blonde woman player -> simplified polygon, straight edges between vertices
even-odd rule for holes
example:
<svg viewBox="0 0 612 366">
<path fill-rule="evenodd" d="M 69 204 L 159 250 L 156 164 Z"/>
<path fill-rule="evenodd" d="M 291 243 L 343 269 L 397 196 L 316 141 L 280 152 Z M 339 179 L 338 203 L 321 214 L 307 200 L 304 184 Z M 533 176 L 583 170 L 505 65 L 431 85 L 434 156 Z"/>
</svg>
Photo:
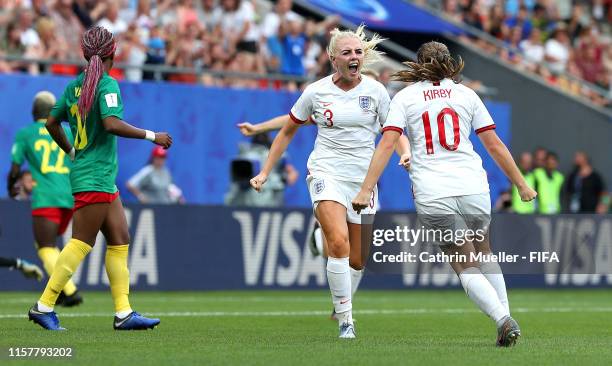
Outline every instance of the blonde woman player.
<svg viewBox="0 0 612 366">
<path fill-rule="evenodd" d="M 318 127 L 318 133 L 314 148 L 309 158 L 307 182 L 316 217 L 321 226 L 328 245 L 327 275 L 334 307 L 339 324 L 339 338 L 356 338 L 352 316 L 351 267 L 361 269 L 366 259 L 361 250 L 361 216 L 351 208 L 350 200 L 358 191 L 375 148 L 375 138 L 385 120 L 390 99 L 384 86 L 370 77 L 362 77 L 361 68 L 379 60 L 380 54 L 375 48 L 382 40 L 377 36 L 367 39 L 364 33 L 364 27 L 360 26 L 356 31 L 333 30 L 327 50 L 335 73 L 308 86 L 290 111 L 290 118 L 294 123 L 284 124 L 274 141 L 268 158 L 261 172 L 250 181 L 254 189 L 260 190 L 273 166 L 285 150 L 299 127 L 312 116 Z M 375 214 L 374 205 L 376 190 L 370 195 L 370 204 L 362 213 Z M 402 151 L 409 151 L 406 147 L 399 146 Z"/>
<path fill-rule="evenodd" d="M 294 124 L 289 114 L 285 114 L 256 124 L 252 124 L 248 122 L 243 122 L 236 125 L 244 136 L 248 137 L 267 132 L 281 129 L 286 124 Z M 353 300 L 364 273 L 364 260 L 361 259 L 364 255 L 355 251 L 351 251 L 351 256 L 361 254 L 359 259 L 353 258 L 349 258 L 351 278 L 351 294 Z M 319 223 L 316 221 L 309 241 L 309 248 L 314 256 L 322 255 L 326 259 L 328 250 L 326 241 Z M 408 141 L 406 137 L 402 136 L 399 145 L 404 147 L 405 152 L 403 156 L 400 156 L 400 165 L 407 169 L 409 168 L 410 156 Z M 375 70 L 362 69 L 361 74 L 372 78 L 378 81 L 378 74 Z M 304 125 L 317 125 L 312 115 Z M 330 318 L 332 320 L 338 320 L 336 314 L 335 309 L 333 309 Z M 375 197 L 375 209 L 379 210 L 379 204 L 378 197 Z M 398 154 L 401 154 L 399 147 Z"/>
<path fill-rule="evenodd" d="M 488 231 L 491 207 L 487 178 L 480 159 L 469 140 L 470 133 L 473 128 L 486 149 L 506 175 L 517 188 L 523 201 L 532 201 L 537 194 L 528 186 L 508 150 L 496 134 L 494 121 L 475 92 L 459 83 L 463 61 L 455 62 L 444 43 L 430 42 L 421 46 L 417 53 L 417 62 L 407 62 L 408 69 L 397 72 L 394 76 L 399 80 L 412 83 L 394 96 L 383 130 L 384 134 L 376 150 L 361 189 L 352 202 L 353 207 L 357 212 L 368 209 L 370 193 L 376 191 L 376 183 L 387 163 L 396 142 L 406 127 L 412 150 L 411 175 L 416 208 L 420 218 L 432 219 L 423 223 L 429 228 L 452 229 L 458 223 L 471 229 Z M 450 242 L 442 242 L 440 248 L 447 255 L 463 254 L 467 260 L 463 261 L 461 256 L 451 264 L 468 296 L 482 311 L 495 321 L 498 329 L 497 345 L 506 347 L 514 344 L 520 335 L 520 330 L 516 321 L 511 317 L 505 283 L 499 264 L 491 261 L 480 263 L 472 261 L 474 252 L 491 253 L 488 235 L 482 241 L 468 241 L 461 245 Z"/>
<path fill-rule="evenodd" d="M 236 125 L 242 135 L 249 137 L 271 131 L 279 130 L 286 124 L 294 123 L 291 119 L 289 114 L 284 114 L 259 123 L 253 124 L 247 121 L 240 123 Z M 321 255 L 327 259 L 327 246 L 319 224 L 316 222 L 309 242 L 310 250 L 314 256 Z M 353 297 L 357 289 L 363 272 L 354 270 L 351 266 L 352 291 Z M 372 78 L 379 81 L 379 72 L 369 69 L 362 69 L 361 74 Z M 312 115 L 304 125 L 316 125 Z M 409 164 L 409 152 L 405 159 L 405 163 Z M 376 199 L 376 209 L 379 210 L 379 203 Z M 334 311 L 330 319 L 336 319 Z M 401 143 L 407 143 L 407 139 L 403 136 L 401 137 L 406 140 Z M 400 162 L 399 166 L 403 164 L 406 168 L 410 165 L 405 165 Z"/>
</svg>

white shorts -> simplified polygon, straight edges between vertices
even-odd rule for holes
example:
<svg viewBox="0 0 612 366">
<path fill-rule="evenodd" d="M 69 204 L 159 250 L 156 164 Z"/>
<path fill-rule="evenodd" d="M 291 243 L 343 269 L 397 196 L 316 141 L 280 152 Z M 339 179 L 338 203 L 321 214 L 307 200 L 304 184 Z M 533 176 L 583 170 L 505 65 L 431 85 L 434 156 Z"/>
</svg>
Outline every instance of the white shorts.
<svg viewBox="0 0 612 366">
<path fill-rule="evenodd" d="M 341 181 L 335 179 L 328 176 L 316 175 L 307 175 L 307 183 L 314 211 L 316 217 L 316 209 L 320 201 L 334 201 L 339 203 L 346 207 L 347 211 L 347 222 L 357 224 L 362 224 L 361 214 L 372 215 L 376 213 L 378 198 L 378 191 L 376 186 L 371 197 L 370 206 L 362 210 L 360 215 L 353 209 L 351 202 L 359 192 L 361 188 L 361 183 L 357 182 Z"/>
<path fill-rule="evenodd" d="M 424 202 L 415 202 L 417 213 L 421 224 L 428 229 L 455 230 L 465 230 L 469 229 L 475 231 L 480 230 L 481 233 L 487 233 L 491 220 L 491 205 L 489 193 L 483 193 L 470 195 L 439 198 L 435 200 Z M 437 244 L 444 245 L 450 243 L 439 243 Z"/>
</svg>

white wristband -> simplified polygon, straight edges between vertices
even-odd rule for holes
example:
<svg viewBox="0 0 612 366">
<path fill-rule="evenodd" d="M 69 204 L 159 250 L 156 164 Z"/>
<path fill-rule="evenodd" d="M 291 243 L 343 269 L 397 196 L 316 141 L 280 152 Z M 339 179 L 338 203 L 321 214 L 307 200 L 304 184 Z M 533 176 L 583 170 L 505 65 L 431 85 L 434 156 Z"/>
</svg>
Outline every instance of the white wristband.
<svg viewBox="0 0 612 366">
<path fill-rule="evenodd" d="M 153 142 L 155 141 L 155 133 L 153 131 L 149 130 L 145 130 L 146 136 L 145 134 L 145 139 L 150 141 Z"/>
<path fill-rule="evenodd" d="M 74 147 L 72 147 L 69 153 L 69 157 L 71 161 L 74 161 L 75 158 L 75 154 L 76 152 Z"/>
</svg>

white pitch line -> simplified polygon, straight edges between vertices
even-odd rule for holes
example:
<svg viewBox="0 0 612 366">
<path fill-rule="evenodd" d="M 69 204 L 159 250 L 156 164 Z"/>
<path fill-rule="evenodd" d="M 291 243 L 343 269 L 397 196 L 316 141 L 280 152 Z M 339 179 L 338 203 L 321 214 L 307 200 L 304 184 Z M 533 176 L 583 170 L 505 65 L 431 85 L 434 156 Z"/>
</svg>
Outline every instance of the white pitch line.
<svg viewBox="0 0 612 366">
<path fill-rule="evenodd" d="M 246 302 L 259 302 L 263 303 L 270 302 L 276 303 L 293 302 L 321 303 L 328 304 L 330 300 L 330 296 L 322 296 L 318 295 L 308 296 L 275 296 L 270 297 L 264 296 L 251 296 L 247 297 L 235 296 L 210 296 L 202 297 L 194 296 L 176 297 L 166 296 L 146 297 L 138 298 L 138 302 L 155 303 L 166 303 L 170 302 L 179 303 L 201 303 Z M 407 298 L 397 297 L 360 297 L 357 303 L 382 303 L 409 300 L 409 293 Z M 38 294 L 31 297 L 16 297 L 4 299 L 0 299 L 0 303 L 5 304 L 33 304 L 39 296 Z M 106 303 L 112 301 L 109 294 L 108 298 L 95 298 L 85 297 L 86 303 Z M 583 305 L 583 303 L 574 301 L 564 301 L 563 303 L 569 307 L 578 307 Z"/>
<path fill-rule="evenodd" d="M 209 297 L 178 297 L 158 296 L 154 298 L 139 298 L 138 301 L 142 302 L 161 303 L 170 302 L 202 303 L 209 302 L 213 303 L 224 302 L 276 302 L 329 302 L 330 296 L 292 297 L 280 297 L 276 296 L 272 297 L 259 296 L 255 297 L 233 297 L 229 296 Z M 38 295 L 31 297 L 22 297 L 3 299 L 0 302 L 7 304 L 11 304 L 32 303 L 36 301 Z M 398 299 L 391 297 L 386 298 L 364 299 L 359 302 L 375 302 L 394 301 Z M 86 302 L 104 302 L 111 301 L 110 296 L 107 298 L 98 298 L 94 299 L 86 298 Z"/>
<path fill-rule="evenodd" d="M 207 312 L 162 312 L 146 313 L 146 315 L 164 317 L 286 317 L 319 316 L 329 315 L 329 311 L 269 311 L 253 312 L 209 311 Z M 448 314 L 471 313 L 477 313 L 481 311 L 475 309 L 453 308 L 441 309 L 419 308 L 412 309 L 367 309 L 355 310 L 354 315 L 408 315 L 431 314 L 441 313 Z M 573 308 L 567 307 L 554 307 L 552 308 L 516 308 L 511 311 L 515 313 L 555 313 L 584 312 L 605 313 L 612 312 L 612 307 Z M 112 313 L 60 313 L 60 317 L 74 318 L 87 317 L 112 317 Z M 0 319 L 11 319 L 26 318 L 26 314 L 0 314 Z"/>
</svg>

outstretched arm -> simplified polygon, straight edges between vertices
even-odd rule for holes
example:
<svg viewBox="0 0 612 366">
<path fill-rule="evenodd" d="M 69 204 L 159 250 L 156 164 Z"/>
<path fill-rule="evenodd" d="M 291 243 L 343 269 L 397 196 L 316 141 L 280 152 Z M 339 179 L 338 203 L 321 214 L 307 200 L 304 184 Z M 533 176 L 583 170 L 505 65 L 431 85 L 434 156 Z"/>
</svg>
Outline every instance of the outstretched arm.
<svg viewBox="0 0 612 366">
<path fill-rule="evenodd" d="M 274 130 L 278 130 L 282 128 L 285 124 L 290 123 L 290 118 L 288 114 L 284 115 L 278 116 L 263 122 L 256 124 L 252 124 L 248 122 L 239 123 L 237 126 L 240 130 L 241 133 L 245 136 L 251 136 Z"/>
<path fill-rule="evenodd" d="M 389 130 L 384 133 L 377 147 L 372 158 L 366 177 L 363 182 L 360 191 L 352 201 L 353 209 L 358 213 L 363 209 L 369 206 L 370 202 L 371 194 L 387 164 L 395 148 L 401 133 L 395 130 Z"/>
<path fill-rule="evenodd" d="M 241 133 L 245 136 L 251 136 L 267 132 L 276 130 L 280 130 L 283 126 L 287 124 L 292 123 L 288 114 L 284 115 L 281 115 L 257 124 L 252 124 L 248 122 L 239 123 L 237 126 L 240 130 Z M 304 124 L 309 124 L 312 122 L 309 120 Z"/>
<path fill-rule="evenodd" d="M 251 185 L 256 191 L 260 191 L 268 176 L 282 155 L 286 150 L 289 143 L 293 138 L 299 126 L 297 123 L 290 122 L 285 124 L 274 139 L 264 166 L 260 173 L 250 181 Z"/>
<path fill-rule="evenodd" d="M 114 116 L 110 116 L 103 119 L 102 123 L 106 131 L 114 135 L 127 138 L 142 139 L 146 139 L 167 149 L 172 145 L 172 138 L 167 132 L 159 132 L 155 133 L 149 130 L 142 129 L 135 127 L 124 121 Z"/>
<path fill-rule="evenodd" d="M 494 130 L 488 130 L 477 134 L 490 155 L 510 180 L 517 188 L 521 197 L 522 201 L 532 201 L 538 194 L 531 188 L 527 184 L 524 178 L 507 148 L 497 135 Z"/>
</svg>

